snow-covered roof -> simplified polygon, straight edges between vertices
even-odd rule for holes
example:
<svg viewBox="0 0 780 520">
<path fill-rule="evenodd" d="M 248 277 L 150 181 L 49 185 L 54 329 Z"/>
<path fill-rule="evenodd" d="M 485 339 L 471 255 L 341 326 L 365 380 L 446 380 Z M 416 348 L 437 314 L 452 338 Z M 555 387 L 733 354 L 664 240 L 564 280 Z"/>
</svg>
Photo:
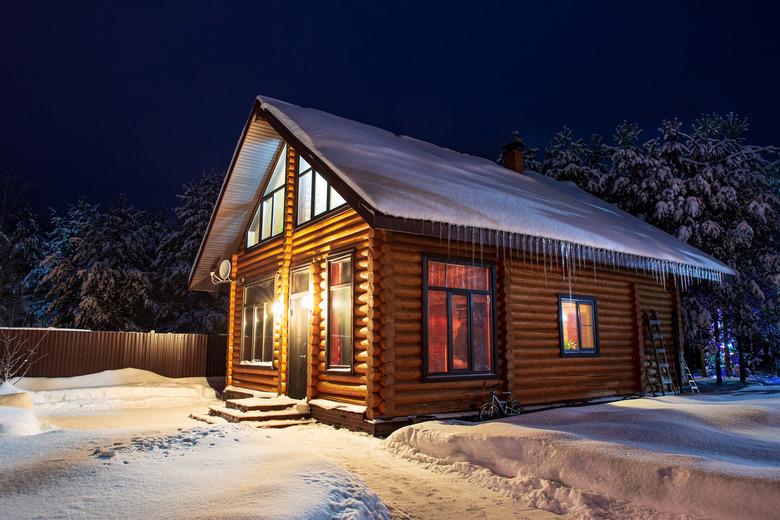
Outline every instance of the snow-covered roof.
<svg viewBox="0 0 780 520">
<path fill-rule="evenodd" d="M 570 258 L 594 259 L 602 263 L 628 266 L 676 275 L 682 279 L 697 278 L 717 279 L 735 273 L 729 267 L 697 249 L 569 183 L 528 171 L 521 174 L 485 159 L 461 153 L 314 109 L 301 107 L 261 95 L 255 108 L 279 130 L 289 134 L 308 153 L 324 165 L 336 179 L 360 199 L 362 211 L 378 217 L 372 224 L 380 228 L 397 219 L 432 224 L 446 224 L 451 237 L 484 237 L 492 242 Z M 247 205 L 244 210 L 247 217 L 253 208 Z"/>
<path fill-rule="evenodd" d="M 567 182 L 563 182 L 529 171 L 520 174 L 485 159 L 468 155 L 310 108 L 304 108 L 267 97 L 258 97 L 261 107 L 270 113 L 374 210 L 385 215 L 549 239 L 559 247 L 561 242 L 685 265 L 725 274 L 734 274 L 729 267 L 697 249 Z"/>
</svg>

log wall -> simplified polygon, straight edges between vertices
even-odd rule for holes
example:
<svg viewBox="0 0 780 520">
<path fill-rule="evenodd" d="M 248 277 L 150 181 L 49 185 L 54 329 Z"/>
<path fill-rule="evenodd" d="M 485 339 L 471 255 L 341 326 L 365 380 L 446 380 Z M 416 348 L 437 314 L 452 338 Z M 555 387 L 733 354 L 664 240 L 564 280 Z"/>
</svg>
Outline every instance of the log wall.
<svg viewBox="0 0 780 520">
<path fill-rule="evenodd" d="M 288 340 L 286 311 L 275 324 L 273 369 L 240 364 L 241 327 L 244 286 L 276 275 L 276 296 L 287 306 L 289 294 L 289 278 L 291 270 L 304 266 L 310 266 L 313 284 L 313 305 L 308 356 L 307 394 L 309 398 L 324 398 L 364 405 L 371 386 L 369 373 L 375 365 L 373 354 L 373 268 L 372 233 L 363 219 L 353 210 L 348 208 L 295 228 L 295 151 L 289 146 L 284 234 L 250 249 L 240 249 L 234 257 L 234 283 L 231 289 L 231 321 L 229 325 L 228 382 L 236 386 L 285 394 L 287 382 L 287 354 Z M 352 374 L 329 373 L 325 370 L 327 313 L 327 260 L 330 255 L 348 251 L 354 252 L 354 370 Z"/>
<path fill-rule="evenodd" d="M 377 258 L 375 263 L 378 294 L 374 308 L 379 372 L 377 402 L 373 412 L 378 416 L 420 415 L 475 410 L 486 398 L 485 379 L 423 382 L 422 349 L 422 282 L 423 254 L 482 259 L 496 264 L 496 319 L 497 377 L 487 382 L 510 390 L 513 397 L 527 404 L 540 404 L 634 394 L 643 390 L 641 367 L 650 367 L 643 342 L 641 310 L 655 309 L 662 320 L 670 361 L 674 362 L 677 348 L 671 318 L 677 312 L 675 294 L 649 278 L 631 271 L 620 271 L 586 266 L 570 286 L 559 269 L 512 257 L 508 259 L 495 249 L 415 236 L 406 234 L 377 231 Z M 558 294 L 576 294 L 596 297 L 600 348 L 598 357 L 562 357 L 560 351 Z"/>
</svg>

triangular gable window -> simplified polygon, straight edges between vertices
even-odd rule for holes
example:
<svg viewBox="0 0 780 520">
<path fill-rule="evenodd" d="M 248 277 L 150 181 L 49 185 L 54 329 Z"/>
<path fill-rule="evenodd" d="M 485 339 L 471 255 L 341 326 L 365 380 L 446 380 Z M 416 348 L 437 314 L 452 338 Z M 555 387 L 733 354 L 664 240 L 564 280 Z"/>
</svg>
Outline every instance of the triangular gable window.
<svg viewBox="0 0 780 520">
<path fill-rule="evenodd" d="M 263 193 L 263 197 L 254 215 L 247 233 L 247 247 L 251 247 L 264 240 L 281 234 L 284 228 L 284 205 L 287 146 L 283 145 L 275 164 L 269 181 Z"/>
<path fill-rule="evenodd" d="M 321 174 L 314 170 L 310 164 L 298 154 L 298 189 L 297 212 L 297 225 L 303 224 L 330 211 L 344 206 L 346 202 L 327 181 Z"/>
</svg>

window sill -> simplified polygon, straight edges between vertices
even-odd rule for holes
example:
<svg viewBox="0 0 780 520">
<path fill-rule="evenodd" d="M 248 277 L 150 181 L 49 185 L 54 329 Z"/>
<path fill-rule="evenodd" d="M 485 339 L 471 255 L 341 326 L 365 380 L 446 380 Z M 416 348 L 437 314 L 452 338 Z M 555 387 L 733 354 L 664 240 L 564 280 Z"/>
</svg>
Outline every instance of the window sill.
<svg viewBox="0 0 780 520">
<path fill-rule="evenodd" d="M 267 245 L 271 243 L 284 237 L 284 230 L 278 234 L 268 237 L 255 244 L 251 246 L 246 245 L 244 248 L 244 251 L 247 252 L 254 250 Z"/>
<path fill-rule="evenodd" d="M 329 374 L 352 375 L 354 374 L 352 367 L 348 367 L 331 367 L 326 369 L 325 373 Z"/>
<path fill-rule="evenodd" d="M 591 351 L 581 352 L 577 351 L 571 352 L 562 352 L 560 353 L 560 357 L 565 358 L 589 357 L 599 357 L 599 351 Z"/>
<path fill-rule="evenodd" d="M 498 374 L 492 373 L 473 373 L 453 374 L 431 375 L 423 375 L 422 382 L 443 382 L 450 381 L 473 380 L 485 380 L 498 379 Z"/>
<path fill-rule="evenodd" d="M 296 223 L 293 230 L 297 231 L 306 227 L 310 225 L 315 224 L 322 221 L 326 219 L 337 215 L 351 208 L 347 203 L 337 207 L 320 214 L 316 216 L 311 218 L 305 222 L 301 223 L 297 223 L 297 214 L 296 217 Z"/>
<path fill-rule="evenodd" d="M 273 362 L 257 362 L 243 361 L 239 363 L 239 366 L 246 367 L 256 368 L 266 370 L 272 370 L 275 368 Z"/>
</svg>

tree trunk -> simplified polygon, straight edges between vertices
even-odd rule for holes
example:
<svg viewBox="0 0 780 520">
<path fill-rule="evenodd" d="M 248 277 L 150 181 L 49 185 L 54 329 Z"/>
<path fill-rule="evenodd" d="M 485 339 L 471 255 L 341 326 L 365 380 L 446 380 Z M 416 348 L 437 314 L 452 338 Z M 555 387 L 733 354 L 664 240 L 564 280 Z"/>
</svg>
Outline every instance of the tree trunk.
<svg viewBox="0 0 780 520">
<path fill-rule="evenodd" d="M 739 373 L 740 383 L 746 384 L 746 371 L 744 353 L 744 347 L 747 342 L 746 336 L 742 335 L 737 338 L 738 359 L 739 365 Z"/>
<path fill-rule="evenodd" d="M 708 377 L 707 371 L 706 364 L 706 345 L 701 345 L 699 349 L 701 372 L 702 377 Z"/>
<path fill-rule="evenodd" d="M 720 334 L 718 318 L 719 320 L 719 314 L 716 310 L 715 316 L 715 320 L 713 330 L 714 341 L 715 345 L 714 360 L 714 367 L 716 375 L 716 384 L 721 385 L 723 381 L 722 380 L 721 368 L 720 353 Z"/>
</svg>

